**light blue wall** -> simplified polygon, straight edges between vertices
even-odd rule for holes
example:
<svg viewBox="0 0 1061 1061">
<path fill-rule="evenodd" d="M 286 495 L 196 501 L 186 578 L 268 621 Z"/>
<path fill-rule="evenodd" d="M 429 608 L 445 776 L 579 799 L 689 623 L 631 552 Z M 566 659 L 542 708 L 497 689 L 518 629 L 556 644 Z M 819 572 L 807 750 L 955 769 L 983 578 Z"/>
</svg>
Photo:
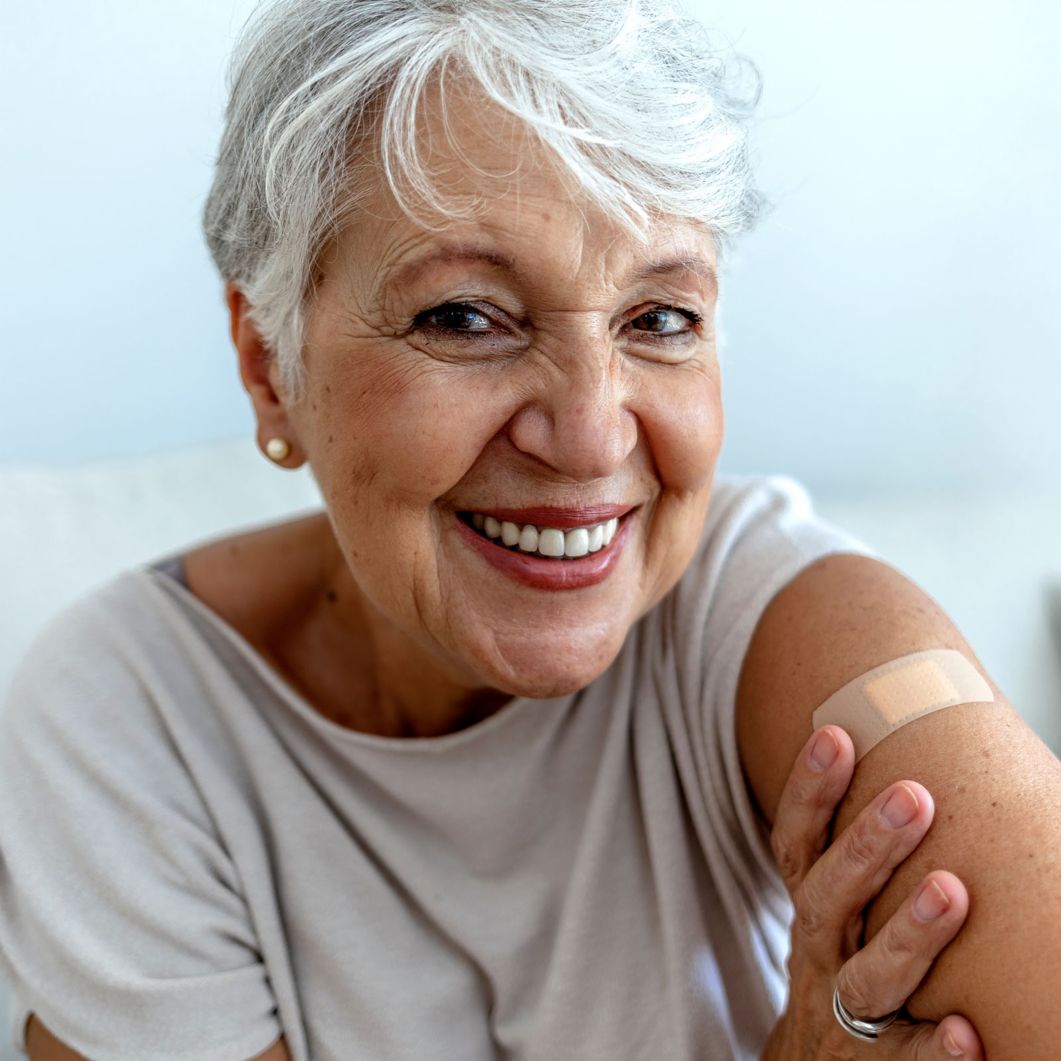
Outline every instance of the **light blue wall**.
<svg viewBox="0 0 1061 1061">
<path fill-rule="evenodd" d="M 725 367 L 729 432 L 723 464 L 732 471 L 784 470 L 828 493 L 1025 481 L 1053 484 L 1061 452 L 1061 338 L 1059 256 L 1061 249 L 1061 79 L 1053 53 L 1061 34 L 1061 7 L 1050 2 L 970 3 L 911 0 L 876 3 L 730 1 L 695 5 L 762 68 L 766 85 L 758 137 L 762 175 L 777 209 L 739 254 L 724 289 Z M 198 215 L 219 130 L 224 59 L 250 2 L 195 0 L 166 6 L 119 0 L 89 5 L 58 0 L 44 5 L 10 5 L 3 18 L 0 71 L 7 164 L 0 171 L 4 253 L 0 257 L 0 353 L 5 394 L 0 462 L 65 462 L 158 449 L 250 431 L 250 421 L 230 353 L 218 287 L 198 233 Z"/>
<path fill-rule="evenodd" d="M 4 252 L 0 256 L 0 355 L 7 392 L 0 435 L 0 461 L 72 462 L 104 455 L 136 453 L 246 432 L 251 424 L 227 342 L 219 285 L 199 233 L 199 217 L 220 129 L 226 56 L 251 3 L 226 0 L 192 0 L 168 5 L 119 0 L 88 4 L 59 0 L 44 4 L 6 4 L 0 27 L 0 87 L 6 163 L 0 170 Z"/>
<path fill-rule="evenodd" d="M 865 487 L 930 491 L 951 486 L 1042 485 L 1061 498 L 1061 74 L 1056 57 L 1061 7 L 1046 0 L 1005 3 L 905 0 L 886 4 L 817 0 L 794 3 L 754 1 L 721 5 L 734 40 L 760 64 L 766 82 L 758 140 L 762 174 L 777 211 L 747 245 L 733 277 L 726 309 L 732 342 L 728 361 L 729 459 L 742 469 L 786 467 L 814 483 L 848 492 Z"/>
</svg>

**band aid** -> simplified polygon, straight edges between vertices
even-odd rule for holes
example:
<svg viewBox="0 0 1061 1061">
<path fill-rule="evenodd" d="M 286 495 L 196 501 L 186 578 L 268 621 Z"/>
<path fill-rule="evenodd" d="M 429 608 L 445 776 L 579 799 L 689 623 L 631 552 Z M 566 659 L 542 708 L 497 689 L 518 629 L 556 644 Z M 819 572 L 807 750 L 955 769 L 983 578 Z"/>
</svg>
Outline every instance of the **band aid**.
<svg viewBox="0 0 1061 1061">
<path fill-rule="evenodd" d="M 856 762 L 888 735 L 911 721 L 941 709 L 970 702 L 994 703 L 994 695 L 987 681 L 964 655 L 953 649 L 930 649 L 892 660 L 851 681 L 829 697 L 813 714 L 814 729 L 830 722 L 848 731 L 854 745 Z"/>
</svg>

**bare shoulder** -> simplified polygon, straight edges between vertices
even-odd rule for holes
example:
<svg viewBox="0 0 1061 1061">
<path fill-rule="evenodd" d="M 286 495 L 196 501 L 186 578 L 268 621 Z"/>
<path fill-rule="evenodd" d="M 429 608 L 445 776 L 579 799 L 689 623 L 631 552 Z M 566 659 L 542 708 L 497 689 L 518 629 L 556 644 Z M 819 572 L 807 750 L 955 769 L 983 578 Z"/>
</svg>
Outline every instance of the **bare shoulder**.
<svg viewBox="0 0 1061 1061">
<path fill-rule="evenodd" d="M 850 680 L 891 659 L 932 647 L 959 649 L 984 671 L 959 630 L 934 600 L 890 566 L 862 555 L 834 554 L 811 564 L 774 598 L 759 621 L 743 663 L 737 698 L 738 739 L 745 769 L 754 794 L 767 819 L 771 821 L 794 757 L 813 729 L 811 714 L 826 698 Z M 946 711 L 906 727 L 902 733 L 930 726 L 948 716 Z M 897 732 L 885 744 L 903 739 Z"/>
<path fill-rule="evenodd" d="M 959 875 L 970 893 L 968 921 L 908 1005 L 914 1016 L 937 1020 L 949 1012 L 963 1012 L 977 1025 L 990 1057 L 1050 1058 L 1061 1035 L 1061 1016 L 1053 1002 L 1061 989 L 1061 854 L 1061 763 L 1023 721 L 989 676 L 955 624 L 932 598 L 889 565 L 863 556 L 834 555 L 812 564 L 775 597 L 759 622 L 743 665 L 737 700 L 738 745 L 751 792 L 770 822 L 796 755 L 812 731 L 812 712 L 831 694 L 857 676 L 891 659 L 929 648 L 953 648 L 963 652 L 989 681 L 996 699 L 994 704 L 964 704 L 920 718 L 891 734 L 860 761 L 835 826 L 841 831 L 878 792 L 896 780 L 912 778 L 930 790 L 936 809 L 932 828 L 913 855 L 901 866 L 867 913 L 866 936 L 871 937 L 929 869 L 945 868 Z"/>
<path fill-rule="evenodd" d="M 87 1061 L 82 1055 L 77 1053 L 54 1036 L 35 1015 L 31 1015 L 28 1021 L 26 1032 L 26 1042 L 29 1061 Z M 249 1061 L 291 1061 L 284 1038 L 280 1038 L 265 1051 Z"/>
<path fill-rule="evenodd" d="M 231 536 L 199 546 L 184 555 L 185 571 L 191 592 L 253 647 L 260 657 L 311 706 L 339 725 L 362 729 L 369 725 L 364 713 L 372 687 L 364 640 L 354 635 L 360 616 L 353 584 L 325 512 Z"/>
<path fill-rule="evenodd" d="M 970 752 L 983 772 L 996 773 L 990 761 L 997 750 L 1018 748 L 1049 775 L 1057 768 L 1057 761 L 1007 701 L 953 621 L 929 595 L 895 569 L 869 557 L 837 553 L 812 564 L 775 597 L 760 620 L 743 663 L 737 698 L 737 728 L 742 760 L 754 795 L 769 822 L 796 754 L 812 732 L 812 713 L 826 698 L 850 680 L 887 661 L 928 648 L 953 648 L 965 654 L 990 683 L 996 702 L 992 705 L 964 705 L 921 718 L 899 730 L 868 754 L 857 770 L 877 774 L 879 762 L 899 771 L 915 749 L 919 761 L 938 747 L 950 764 L 959 749 Z"/>
<path fill-rule="evenodd" d="M 319 589 L 326 577 L 326 558 L 331 555 L 328 545 L 332 541 L 326 515 L 322 512 L 219 538 L 194 547 L 184 554 L 185 571 L 190 590 L 213 611 L 255 644 L 268 640 L 269 631 Z"/>
</svg>

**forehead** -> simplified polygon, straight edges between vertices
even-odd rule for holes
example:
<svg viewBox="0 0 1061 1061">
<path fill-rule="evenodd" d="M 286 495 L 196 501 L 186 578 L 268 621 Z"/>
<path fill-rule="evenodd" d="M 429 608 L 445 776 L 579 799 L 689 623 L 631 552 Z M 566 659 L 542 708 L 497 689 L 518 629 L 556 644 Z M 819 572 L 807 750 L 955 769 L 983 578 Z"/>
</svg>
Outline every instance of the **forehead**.
<svg viewBox="0 0 1061 1061">
<path fill-rule="evenodd" d="M 708 283 L 714 283 L 716 258 L 714 242 L 707 227 L 683 219 L 655 218 L 642 234 L 608 214 L 584 192 L 548 149 L 522 121 L 472 90 L 448 90 L 444 102 L 437 90 L 428 95 L 420 119 L 418 146 L 424 170 L 443 200 L 468 216 L 449 218 L 416 202 L 413 217 L 401 205 L 385 180 L 376 177 L 373 194 L 341 233 L 335 256 L 376 283 L 407 281 L 427 269 L 457 269 L 473 263 L 531 277 L 551 272 L 606 283 L 624 277 L 662 271 L 660 265 L 683 262 Z"/>
<path fill-rule="evenodd" d="M 503 274 L 526 287 L 547 284 L 607 288 L 679 273 L 713 294 L 717 284 L 715 254 L 710 236 L 687 225 L 658 222 L 644 240 L 602 216 L 596 217 L 570 203 L 542 200 L 532 206 L 511 196 L 487 202 L 477 219 L 455 223 L 441 230 L 428 230 L 404 216 L 355 228 L 338 250 L 341 258 L 365 276 L 377 290 L 412 286 L 446 275 L 473 271 Z"/>
</svg>

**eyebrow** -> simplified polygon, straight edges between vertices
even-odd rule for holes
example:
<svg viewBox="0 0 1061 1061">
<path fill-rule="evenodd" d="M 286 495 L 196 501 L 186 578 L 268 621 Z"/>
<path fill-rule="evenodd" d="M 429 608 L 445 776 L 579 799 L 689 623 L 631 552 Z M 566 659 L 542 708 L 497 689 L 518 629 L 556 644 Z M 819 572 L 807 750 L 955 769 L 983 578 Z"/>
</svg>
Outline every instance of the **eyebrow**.
<svg viewBox="0 0 1061 1061">
<path fill-rule="evenodd" d="M 515 274 L 519 272 L 513 259 L 505 255 L 483 249 L 458 245 L 441 247 L 419 258 L 399 266 L 387 280 L 385 286 L 389 288 L 413 282 L 432 266 L 452 263 L 486 264 L 500 270 Z"/>
<path fill-rule="evenodd" d="M 518 277 L 522 275 L 514 259 L 504 254 L 472 246 L 455 245 L 441 247 L 414 260 L 399 266 L 387 280 L 385 286 L 389 288 L 413 282 L 433 265 L 458 263 L 484 264 Z M 633 274 L 632 281 L 636 282 L 675 272 L 691 273 L 707 284 L 710 291 L 717 292 L 718 280 L 716 269 L 709 260 L 697 255 L 686 255 L 666 259 L 646 265 Z"/>
<path fill-rule="evenodd" d="M 639 271 L 635 276 L 635 280 L 644 280 L 675 272 L 685 272 L 692 273 L 706 283 L 710 291 L 717 292 L 718 286 L 718 276 L 715 267 L 708 259 L 695 255 L 688 255 L 669 259 L 648 265 Z"/>
</svg>

